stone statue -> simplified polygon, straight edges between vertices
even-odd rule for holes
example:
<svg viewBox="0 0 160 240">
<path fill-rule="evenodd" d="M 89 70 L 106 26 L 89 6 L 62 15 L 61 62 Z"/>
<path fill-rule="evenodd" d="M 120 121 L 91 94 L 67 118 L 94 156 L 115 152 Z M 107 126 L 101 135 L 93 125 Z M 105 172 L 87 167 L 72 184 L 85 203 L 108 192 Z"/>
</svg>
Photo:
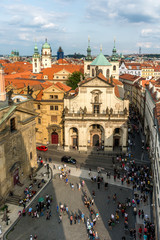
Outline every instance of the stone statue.
<svg viewBox="0 0 160 240">
<path fill-rule="evenodd" d="M 113 113 L 113 109 L 111 107 L 110 109 L 110 115 L 114 114 Z"/>
<path fill-rule="evenodd" d="M 85 105 L 84 109 L 83 113 L 84 112 L 85 115 L 87 113 L 87 109 Z"/>
<path fill-rule="evenodd" d="M 28 95 L 32 97 L 33 92 L 33 88 L 32 90 L 28 84 L 27 91 L 27 95 Z"/>
<path fill-rule="evenodd" d="M 109 108 L 107 106 L 106 110 L 106 114 L 109 115 Z"/>
<path fill-rule="evenodd" d="M 124 113 L 126 116 L 127 114 L 127 108 L 125 106 Z"/>
<path fill-rule="evenodd" d="M 69 111 L 67 107 L 68 106 L 66 106 L 63 111 L 64 116 L 66 114 L 68 114 L 68 110 Z"/>
<path fill-rule="evenodd" d="M 12 88 L 9 92 L 8 90 L 7 96 L 8 94 L 8 103 L 10 104 L 14 103 L 13 102 L 12 98 L 13 90 Z"/>
<path fill-rule="evenodd" d="M 96 76 L 98 76 L 98 67 L 97 65 L 95 69 L 96 71 Z"/>
</svg>

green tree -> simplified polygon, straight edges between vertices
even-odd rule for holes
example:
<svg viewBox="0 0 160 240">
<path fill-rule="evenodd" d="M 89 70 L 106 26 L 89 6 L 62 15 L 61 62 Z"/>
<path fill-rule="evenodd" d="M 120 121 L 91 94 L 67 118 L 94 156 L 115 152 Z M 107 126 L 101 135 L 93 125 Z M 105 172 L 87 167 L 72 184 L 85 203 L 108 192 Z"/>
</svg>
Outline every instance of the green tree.
<svg viewBox="0 0 160 240">
<path fill-rule="evenodd" d="M 76 89 L 78 85 L 79 82 L 83 79 L 84 79 L 84 75 L 80 72 L 78 71 L 73 72 L 72 74 L 70 74 L 66 83 L 66 84 L 72 88 L 72 89 Z"/>
</svg>

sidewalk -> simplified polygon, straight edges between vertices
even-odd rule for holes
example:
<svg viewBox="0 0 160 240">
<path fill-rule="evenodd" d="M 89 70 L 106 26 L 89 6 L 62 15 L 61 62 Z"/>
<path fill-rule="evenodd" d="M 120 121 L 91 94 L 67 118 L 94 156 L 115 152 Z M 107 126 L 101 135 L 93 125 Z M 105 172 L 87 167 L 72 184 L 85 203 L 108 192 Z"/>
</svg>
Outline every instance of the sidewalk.
<svg viewBox="0 0 160 240">
<path fill-rule="evenodd" d="M 8 207 L 9 214 L 8 212 L 7 216 L 8 216 L 10 220 L 8 222 L 8 226 L 4 220 L 3 222 L 3 217 L 4 213 L 2 212 L 0 212 L 0 229 L 2 230 L 2 234 L 0 234 L 0 240 L 5 239 L 4 237 L 5 233 L 9 230 L 16 221 L 18 221 L 19 215 L 18 217 L 18 213 L 20 210 L 21 212 L 23 208 L 22 206 L 14 205 L 15 204 L 6 203 L 6 204 Z M 50 170 L 49 178 L 48 179 L 47 168 L 43 166 L 37 173 L 35 179 L 42 179 L 42 177 L 45 181 L 45 184 L 42 186 L 38 192 L 31 200 L 27 205 L 26 203 L 26 210 L 30 205 L 35 199 L 39 194 L 46 186 L 48 184 L 52 177 L 52 174 Z"/>
</svg>

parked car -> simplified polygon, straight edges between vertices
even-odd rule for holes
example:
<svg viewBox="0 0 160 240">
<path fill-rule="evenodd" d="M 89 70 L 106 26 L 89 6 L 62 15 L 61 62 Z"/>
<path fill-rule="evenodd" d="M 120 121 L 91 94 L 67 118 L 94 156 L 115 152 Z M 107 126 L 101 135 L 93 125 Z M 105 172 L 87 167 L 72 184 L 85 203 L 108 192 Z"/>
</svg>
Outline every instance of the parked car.
<svg viewBox="0 0 160 240">
<path fill-rule="evenodd" d="M 61 158 L 61 162 L 71 163 L 72 164 L 76 164 L 76 160 L 73 158 L 69 156 L 64 156 Z"/>
<path fill-rule="evenodd" d="M 42 151 L 47 151 L 48 149 L 48 147 L 44 146 L 40 146 L 36 147 L 37 150 Z"/>
</svg>

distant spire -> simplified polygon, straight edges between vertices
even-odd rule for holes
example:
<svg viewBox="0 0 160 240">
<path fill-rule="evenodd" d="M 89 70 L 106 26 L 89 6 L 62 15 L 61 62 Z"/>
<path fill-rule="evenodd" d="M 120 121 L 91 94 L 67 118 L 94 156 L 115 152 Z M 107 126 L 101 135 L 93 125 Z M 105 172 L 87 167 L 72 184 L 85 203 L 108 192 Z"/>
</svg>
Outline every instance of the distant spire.
<svg viewBox="0 0 160 240">
<path fill-rule="evenodd" d="M 115 47 L 115 43 L 116 39 L 114 37 L 114 49 Z"/>
<path fill-rule="evenodd" d="M 100 46 L 100 50 L 102 53 L 102 43 Z"/>
<path fill-rule="evenodd" d="M 47 42 L 47 38 L 46 37 L 45 42 Z"/>
<path fill-rule="evenodd" d="M 90 36 L 88 36 L 88 47 L 90 47 Z"/>
</svg>

